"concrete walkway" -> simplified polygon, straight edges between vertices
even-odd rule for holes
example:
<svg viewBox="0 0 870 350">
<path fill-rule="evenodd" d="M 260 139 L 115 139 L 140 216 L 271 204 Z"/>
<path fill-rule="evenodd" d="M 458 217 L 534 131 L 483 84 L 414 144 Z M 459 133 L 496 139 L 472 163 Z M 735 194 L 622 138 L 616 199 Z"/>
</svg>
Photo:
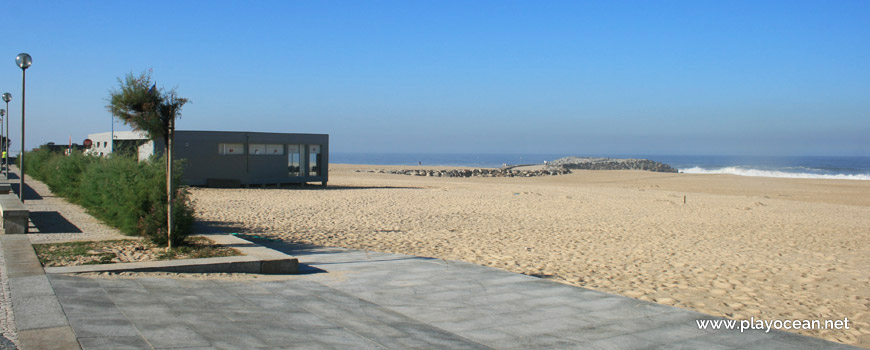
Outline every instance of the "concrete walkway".
<svg viewBox="0 0 870 350">
<path fill-rule="evenodd" d="M 852 348 L 847 346 L 784 332 L 752 332 L 699 330 L 694 321 L 713 317 L 686 310 L 560 284 L 473 264 L 409 256 L 278 244 L 270 247 L 292 253 L 303 263 L 307 273 L 277 281 L 242 281 L 154 278 L 123 279 L 49 275 L 50 281 L 83 349 L 149 349 L 153 348 L 230 349 L 646 349 L 803 349 Z"/>
<path fill-rule="evenodd" d="M 107 278 L 54 274 L 42 275 L 42 269 L 30 263 L 9 263 L 10 259 L 35 259 L 26 239 L 3 237 L 13 301 L 55 296 L 60 308 L 49 313 L 17 314 L 19 310 L 40 310 L 44 303 L 23 303 L 14 307 L 22 336 L 38 337 L 27 342 L 50 345 L 57 338 L 75 338 L 83 349 L 549 349 L 848 349 L 852 347 L 784 332 L 699 330 L 695 320 L 716 318 L 681 309 L 566 285 L 473 264 L 419 257 L 277 243 L 257 242 L 298 257 L 303 274 L 270 279 L 210 280 L 175 278 Z M 75 227 L 82 227 L 74 216 L 68 219 Z"/>
</svg>

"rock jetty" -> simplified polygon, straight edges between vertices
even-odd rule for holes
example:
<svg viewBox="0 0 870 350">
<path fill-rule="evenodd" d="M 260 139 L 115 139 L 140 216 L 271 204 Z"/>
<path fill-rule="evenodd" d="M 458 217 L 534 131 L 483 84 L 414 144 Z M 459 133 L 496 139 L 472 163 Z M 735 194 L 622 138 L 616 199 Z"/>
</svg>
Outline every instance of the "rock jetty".
<svg viewBox="0 0 870 350">
<path fill-rule="evenodd" d="M 597 170 L 643 170 L 657 172 L 677 173 L 679 171 L 667 164 L 645 159 L 622 159 L 608 158 L 586 157 L 565 157 L 550 162 L 548 168 L 561 167 L 568 169 Z"/>
<path fill-rule="evenodd" d="M 514 170 L 507 168 L 487 168 L 442 170 L 420 169 L 384 170 L 385 169 L 373 170 L 368 170 L 364 172 L 377 173 L 398 174 L 414 176 L 445 177 L 526 177 L 547 176 L 567 174 L 571 172 L 569 169 L 562 167 L 548 167 L 544 169 L 528 170 Z M 362 170 L 356 170 L 356 172 L 363 172 Z"/>
</svg>

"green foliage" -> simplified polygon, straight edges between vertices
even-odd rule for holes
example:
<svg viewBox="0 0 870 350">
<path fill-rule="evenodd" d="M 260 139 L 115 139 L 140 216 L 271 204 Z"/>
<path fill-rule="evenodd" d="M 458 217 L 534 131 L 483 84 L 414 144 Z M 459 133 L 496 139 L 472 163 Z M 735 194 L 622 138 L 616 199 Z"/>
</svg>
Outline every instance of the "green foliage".
<svg viewBox="0 0 870 350">
<path fill-rule="evenodd" d="M 141 235 L 158 245 L 165 246 L 168 240 L 166 233 L 167 221 L 165 159 L 153 159 L 147 162 L 137 162 L 134 158 L 113 156 L 106 158 L 76 154 L 65 156 L 40 149 L 26 154 L 25 159 L 28 174 L 46 183 L 54 193 L 84 207 L 94 216 L 128 235 Z M 173 222 L 173 245 L 180 243 L 190 234 L 194 220 L 194 213 L 188 193 L 176 185 L 174 189 Z M 176 162 L 173 172 L 174 184 L 180 183 L 183 168 Z"/>
<path fill-rule="evenodd" d="M 224 246 L 215 245 L 214 242 L 206 238 L 193 236 L 185 240 L 185 245 L 180 245 L 174 249 L 159 253 L 157 256 L 158 260 L 167 260 L 185 258 L 204 258 L 217 257 L 236 256 L 241 254 L 238 250 Z"/>
<path fill-rule="evenodd" d="M 184 104 L 189 103 L 188 99 L 178 97 L 175 90 L 166 91 L 162 88 L 158 89 L 151 79 L 151 74 L 149 70 L 136 76 L 131 73 L 126 75 L 124 80 L 118 79 L 119 87 L 110 93 L 108 109 L 112 114 L 135 129 L 146 132 L 151 139 L 165 138 L 175 118 L 181 116 L 181 109 Z"/>
<path fill-rule="evenodd" d="M 112 152 L 113 156 L 134 157 L 138 158 L 138 147 L 147 142 L 143 140 L 115 140 L 114 145 Z"/>
<path fill-rule="evenodd" d="M 151 72 L 147 71 L 136 76 L 131 73 L 126 75 L 124 80 L 119 79 L 119 87 L 110 93 L 108 109 L 112 114 L 137 130 L 144 131 L 153 141 L 161 137 L 169 147 L 170 131 L 174 129 L 175 119 L 181 116 L 181 108 L 190 100 L 178 97 L 175 89 L 166 91 L 162 88 L 158 89 L 151 79 Z M 157 244 L 166 244 L 165 232 L 167 207 L 154 204 L 167 202 L 164 190 L 162 197 L 156 191 L 131 194 L 132 206 L 125 209 L 139 213 L 135 227 Z M 172 208 L 173 216 L 173 233 L 183 230 L 187 232 L 192 224 L 192 210 L 188 204 L 189 198 L 186 193 L 175 191 Z M 129 179 L 117 182 L 123 184 L 127 181 L 163 182 L 164 189 L 166 184 L 156 172 L 157 168 L 144 170 L 150 175 L 147 180 Z M 108 213 L 109 216 L 117 219 L 123 231 L 133 226 L 133 218 L 117 218 L 116 213 Z M 180 171 L 174 168 L 173 187 L 178 183 Z M 183 240 L 175 237 L 171 239 L 173 245 Z M 156 218 L 163 217 L 163 227 Z M 169 162 L 164 162 L 167 164 L 165 170 L 170 167 Z M 153 165 L 158 163 L 149 162 Z"/>
</svg>

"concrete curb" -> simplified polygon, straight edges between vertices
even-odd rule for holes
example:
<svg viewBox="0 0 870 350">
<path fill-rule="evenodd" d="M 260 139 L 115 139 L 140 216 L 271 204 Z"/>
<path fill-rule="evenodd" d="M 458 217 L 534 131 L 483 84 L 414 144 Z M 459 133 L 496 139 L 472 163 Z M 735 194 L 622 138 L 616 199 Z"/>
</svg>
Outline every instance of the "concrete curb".
<svg viewBox="0 0 870 350">
<path fill-rule="evenodd" d="M 188 272 L 195 273 L 224 272 L 275 274 L 292 274 L 298 272 L 298 260 L 285 254 L 230 235 L 207 235 L 208 238 L 219 244 L 237 249 L 246 255 L 233 257 L 171 260 L 166 261 L 61 267 L 51 267 L 43 269 L 27 235 L 0 235 L 10 287 L 10 296 L 19 336 L 19 348 L 23 350 L 36 349 L 82 349 L 46 274 L 114 271 L 135 271 Z"/>
<path fill-rule="evenodd" d="M 49 281 L 26 235 L 1 235 L 0 239 L 9 276 L 10 296 L 19 336 L 19 348 L 23 350 L 36 349 L 81 349 L 76 337 Z"/>
<path fill-rule="evenodd" d="M 208 238 L 218 244 L 231 247 L 238 250 L 245 255 L 239 256 L 213 258 L 187 259 L 113 264 L 52 267 L 45 268 L 45 273 L 56 274 L 67 273 L 102 272 L 172 272 L 195 273 L 246 273 L 269 274 L 293 274 L 298 273 L 298 259 L 282 253 L 231 235 L 199 235 Z"/>
</svg>

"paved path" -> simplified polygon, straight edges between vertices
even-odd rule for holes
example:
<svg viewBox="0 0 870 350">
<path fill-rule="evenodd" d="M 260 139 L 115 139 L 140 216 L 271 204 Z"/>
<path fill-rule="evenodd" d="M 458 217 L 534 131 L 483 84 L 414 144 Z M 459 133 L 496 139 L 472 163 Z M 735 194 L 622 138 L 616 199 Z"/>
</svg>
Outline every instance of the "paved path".
<svg viewBox="0 0 870 350">
<path fill-rule="evenodd" d="M 49 279 L 78 338 L 84 349 L 143 349 L 176 347 L 196 349 L 611 349 L 685 348 L 690 349 L 810 349 L 851 347 L 783 332 L 746 332 L 698 330 L 695 320 L 713 318 L 686 310 L 555 283 L 536 278 L 467 263 L 399 255 L 326 248 L 309 248 L 283 244 L 270 244 L 275 248 L 295 254 L 305 265 L 307 274 L 276 281 L 242 281 L 151 278 L 127 279 L 49 275 Z"/>
<path fill-rule="evenodd" d="M 212 280 L 161 278 L 104 278 L 54 274 L 44 275 L 37 264 L 12 263 L 13 300 L 52 299 L 50 295 L 28 295 L 32 289 L 55 294 L 60 307 L 54 312 L 40 312 L 17 315 L 15 320 L 33 342 L 51 345 L 55 333 L 59 339 L 67 330 L 65 318 L 83 349 L 541 349 L 804 349 L 853 348 L 821 340 L 782 332 L 752 332 L 699 330 L 694 321 L 713 317 L 682 309 L 589 290 L 468 263 L 418 257 L 276 243 L 263 243 L 298 257 L 305 274 L 266 280 Z M 4 236 L 6 260 L 36 259 L 27 248 L 28 240 Z M 44 211 L 56 212 L 76 228 L 89 227 L 76 216 L 52 207 L 45 190 L 32 182 L 43 198 L 42 203 L 29 202 Z M 44 303 L 23 303 L 14 309 L 28 310 L 45 308 Z M 89 232 L 61 229 L 47 234 L 75 234 L 87 236 Z"/>
<path fill-rule="evenodd" d="M 25 179 L 25 204 L 30 212 L 29 238 L 34 243 L 79 240 L 97 240 L 130 238 L 122 235 L 120 231 L 103 223 L 89 214 L 81 207 L 53 194 L 47 185 L 27 175 Z M 10 176 L 8 180 L 0 176 L 0 183 L 10 184 L 14 193 L 19 194 L 19 181 L 18 168 L 13 165 L 10 169 Z"/>
</svg>

